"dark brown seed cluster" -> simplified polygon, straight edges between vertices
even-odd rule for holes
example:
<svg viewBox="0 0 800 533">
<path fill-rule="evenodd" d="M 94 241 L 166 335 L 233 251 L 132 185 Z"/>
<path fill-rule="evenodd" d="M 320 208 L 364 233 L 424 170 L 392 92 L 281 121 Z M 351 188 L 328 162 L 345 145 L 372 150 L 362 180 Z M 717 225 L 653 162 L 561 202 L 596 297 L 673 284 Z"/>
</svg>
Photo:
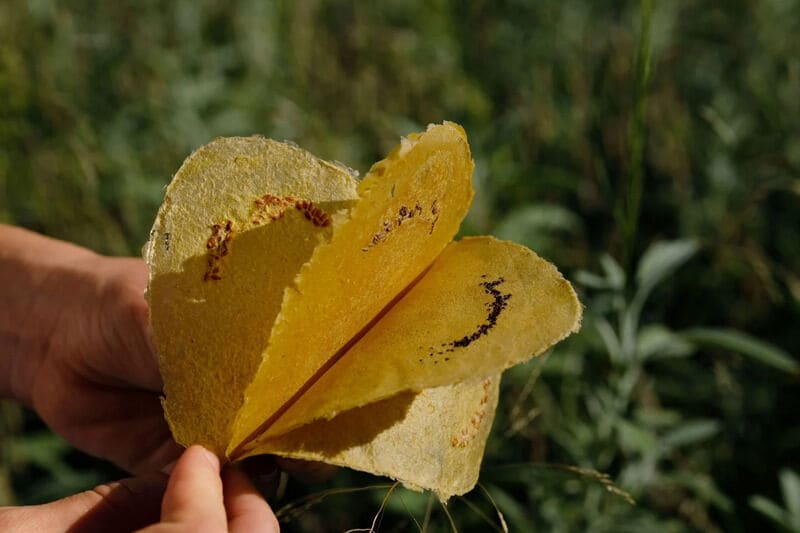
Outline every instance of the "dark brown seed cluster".
<svg viewBox="0 0 800 533">
<path fill-rule="evenodd" d="M 486 303 L 488 313 L 485 321 L 481 324 L 472 332 L 458 339 L 445 343 L 440 344 L 439 348 L 429 347 L 428 358 L 433 360 L 433 364 L 438 364 L 439 360 L 438 356 L 454 352 L 458 348 L 465 348 L 485 335 L 496 326 L 500 314 L 506 309 L 508 300 L 511 298 L 511 294 L 502 293 L 497 287 L 504 283 L 505 279 L 501 277 L 492 281 L 484 281 L 479 284 L 483 287 L 485 293 L 492 297 L 490 301 Z M 449 361 L 450 357 L 448 356 L 443 358 L 444 361 Z M 419 359 L 420 362 L 425 362 L 425 359 Z M 480 277 L 486 278 L 485 273 Z"/>
<path fill-rule="evenodd" d="M 298 199 L 291 196 L 280 197 L 275 195 L 267 194 L 255 200 L 255 208 L 251 220 L 252 225 L 259 225 L 268 221 L 273 221 L 283 217 L 287 209 L 294 208 L 303 213 L 304 217 L 316 226 L 323 227 L 328 227 L 331 223 L 331 218 L 326 212 L 309 200 L 303 199 Z"/>
<path fill-rule="evenodd" d="M 222 258 L 228 255 L 230 250 L 230 245 L 234 236 L 233 224 L 231 220 L 227 220 L 224 224 L 213 224 L 211 227 L 212 233 L 206 243 L 207 255 L 207 268 L 204 277 L 204 281 L 218 281 L 222 279 L 221 268 L 221 264 Z"/>
<path fill-rule="evenodd" d="M 416 218 L 430 223 L 430 227 L 429 234 L 432 234 L 439 217 L 439 211 L 438 200 L 433 200 L 430 210 L 430 218 L 425 215 L 425 211 L 421 205 L 417 203 L 412 207 L 404 205 L 400 206 L 396 215 L 392 219 L 382 221 L 381 229 L 372 236 L 368 245 L 362 248 L 362 251 L 367 252 L 373 247 L 388 239 L 391 232 L 396 229 L 401 227 L 404 222 Z"/>
<path fill-rule="evenodd" d="M 507 302 L 511 298 L 511 294 L 503 294 L 496 288 L 505 281 L 502 277 L 494 281 L 481 283 L 486 293 L 492 296 L 493 300 L 487 303 L 489 310 L 486 321 L 482 324 L 472 333 L 462 338 L 452 342 L 452 347 L 465 347 L 488 333 L 488 331 L 495 327 L 498 318 L 500 314 L 507 306 Z"/>
<path fill-rule="evenodd" d="M 303 213 L 304 217 L 317 227 L 326 227 L 331 225 L 331 217 L 323 210 L 308 200 L 296 200 L 294 206 L 298 210 Z"/>
<path fill-rule="evenodd" d="M 432 234 L 435 228 L 436 223 L 438 222 L 439 216 L 439 212 L 440 210 L 438 204 L 438 200 L 434 200 L 431 206 L 431 214 L 433 217 L 430 227 L 429 234 Z"/>
<path fill-rule="evenodd" d="M 250 218 L 250 226 L 246 224 L 245 231 L 249 227 L 261 225 L 269 221 L 274 221 L 283 217 L 288 209 L 294 208 L 303 214 L 304 218 L 316 226 L 321 227 L 326 227 L 331 225 L 332 220 L 326 212 L 311 201 L 287 196 L 282 197 L 266 194 L 256 199 Z M 211 235 L 206 243 L 207 255 L 207 267 L 204 277 L 204 281 L 218 281 L 222 279 L 222 259 L 229 254 L 230 246 L 234 233 L 232 220 L 228 220 L 224 223 L 211 225 Z M 167 240 L 165 246 L 169 245 Z"/>
</svg>

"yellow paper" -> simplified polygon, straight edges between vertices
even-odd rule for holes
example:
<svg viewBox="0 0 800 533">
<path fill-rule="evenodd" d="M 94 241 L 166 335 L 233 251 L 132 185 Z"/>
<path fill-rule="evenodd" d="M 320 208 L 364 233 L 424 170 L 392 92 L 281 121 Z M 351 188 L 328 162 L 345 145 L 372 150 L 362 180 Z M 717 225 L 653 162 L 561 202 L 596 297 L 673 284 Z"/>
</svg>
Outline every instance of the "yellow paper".
<svg viewBox="0 0 800 533">
<path fill-rule="evenodd" d="M 483 236 L 450 243 L 470 205 L 472 162 L 464 130 L 448 122 L 406 139 L 359 184 L 345 168 L 322 161 L 291 145 L 257 138 L 218 140 L 190 155 L 170 185 L 145 254 L 152 270 L 149 291 L 152 321 L 165 385 L 165 410 L 175 437 L 183 444 L 203 443 L 231 461 L 262 452 L 322 461 L 394 477 L 413 487 L 435 490 L 443 499 L 473 487 L 495 410 L 500 371 L 539 353 L 577 329 L 582 309 L 571 287 L 551 265 L 523 247 Z"/>
<path fill-rule="evenodd" d="M 311 420 L 331 417 L 342 411 L 391 396 L 403 390 L 416 391 L 471 379 L 488 377 L 541 353 L 577 328 L 580 308 L 573 290 L 554 267 L 523 246 L 486 237 L 476 237 L 449 244 L 419 282 L 298 400 L 261 435 L 265 438 L 284 433 Z"/>
<path fill-rule="evenodd" d="M 195 152 L 185 161 L 169 187 L 144 254 L 150 266 L 149 300 L 152 326 L 164 385 L 166 415 L 177 441 L 185 444 L 200 443 L 223 455 L 230 441 L 232 423 L 243 402 L 243 393 L 258 366 L 273 323 L 279 311 L 283 291 L 320 241 L 328 238 L 332 227 L 307 221 L 304 210 L 264 200 L 264 196 L 302 198 L 316 202 L 322 210 L 332 214 L 351 205 L 356 196 L 356 180 L 345 168 L 320 160 L 289 144 L 254 137 L 216 140 Z M 272 220 L 284 207 L 283 217 Z"/>
<path fill-rule="evenodd" d="M 412 282 L 428 267 L 455 234 L 472 198 L 471 177 L 473 167 L 464 131 L 455 124 L 432 126 L 423 134 L 410 136 L 385 160 L 375 165 L 358 187 L 360 200 L 349 216 L 335 220 L 332 241 L 318 247 L 286 294 L 259 371 L 246 393 L 244 409 L 239 412 L 229 453 L 256 432 L 265 421 L 263 414 L 278 412 L 320 369 L 334 358 Z"/>
<path fill-rule="evenodd" d="M 428 389 L 416 395 L 404 393 L 345 412 L 330 420 L 311 423 L 276 438 L 260 443 L 250 454 L 268 453 L 344 466 L 394 478 L 411 489 L 432 489 L 442 500 L 470 491 L 476 484 L 486 442 L 494 417 L 498 396 L 500 375 L 488 378 Z"/>
</svg>

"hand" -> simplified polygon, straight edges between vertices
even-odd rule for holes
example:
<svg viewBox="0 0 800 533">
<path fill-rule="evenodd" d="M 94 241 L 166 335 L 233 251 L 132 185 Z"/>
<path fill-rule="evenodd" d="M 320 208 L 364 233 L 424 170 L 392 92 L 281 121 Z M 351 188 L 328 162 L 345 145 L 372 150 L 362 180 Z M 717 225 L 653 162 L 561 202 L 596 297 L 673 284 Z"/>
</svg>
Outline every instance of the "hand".
<svg viewBox="0 0 800 533">
<path fill-rule="evenodd" d="M 148 313 L 144 294 L 148 272 L 143 260 L 100 257 L 92 255 L 80 263 L 70 279 L 61 279 L 56 282 L 59 299 L 58 317 L 46 352 L 32 381 L 31 396 L 33 407 L 49 427 L 79 448 L 93 455 L 109 459 L 130 473 L 141 473 L 157 470 L 175 458 L 180 450 L 173 440 L 164 418 L 159 398 L 162 386 L 156 358 L 149 342 Z"/>
<path fill-rule="evenodd" d="M 150 345 L 146 302 L 144 296 L 147 279 L 146 265 L 139 259 L 103 257 L 83 248 L 14 228 L 0 226 L 0 278 L 15 280 L 0 292 L 0 381 L 7 379 L 8 383 L 0 383 L 0 397 L 4 391 L 33 408 L 49 427 L 83 451 L 109 460 L 135 474 L 157 471 L 176 458 L 181 450 L 172 439 L 161 409 L 159 396 L 162 386 L 156 358 Z"/>
<path fill-rule="evenodd" d="M 48 426 L 84 452 L 107 459 L 135 475 L 159 470 L 178 456 L 182 448 L 175 444 L 164 419 L 159 397 L 163 385 L 150 341 L 147 306 L 144 296 L 148 270 L 141 259 L 103 257 L 83 248 L 17 228 L 0 225 L 0 281 L 6 281 L 0 293 L 0 397 L 10 395 L 35 410 Z M 333 466 L 278 459 L 280 466 L 301 478 L 318 481 L 332 474 Z M 255 472 L 266 469 L 256 461 L 248 467 Z"/>
<path fill-rule="evenodd" d="M 147 528 L 142 533 L 197 532 L 279 532 L 278 521 L 269 506 L 243 473 L 231 468 L 224 470 L 220 479 L 218 459 L 213 453 L 198 446 L 193 446 L 185 452 L 174 468 L 162 504 L 161 523 Z"/>
<path fill-rule="evenodd" d="M 174 467 L 164 492 L 165 476 L 159 473 L 106 485 L 48 504 L 34 507 L 0 508 L 0 530 L 48 532 L 56 530 L 85 531 L 127 531 L 150 524 L 158 520 L 159 501 L 161 503 L 160 522 L 145 528 L 141 533 L 226 532 L 266 533 L 279 531 L 278 523 L 269 506 L 243 474 L 235 469 L 225 469 L 220 476 L 220 462 L 211 452 L 199 446 L 193 446 L 184 452 Z"/>
</svg>

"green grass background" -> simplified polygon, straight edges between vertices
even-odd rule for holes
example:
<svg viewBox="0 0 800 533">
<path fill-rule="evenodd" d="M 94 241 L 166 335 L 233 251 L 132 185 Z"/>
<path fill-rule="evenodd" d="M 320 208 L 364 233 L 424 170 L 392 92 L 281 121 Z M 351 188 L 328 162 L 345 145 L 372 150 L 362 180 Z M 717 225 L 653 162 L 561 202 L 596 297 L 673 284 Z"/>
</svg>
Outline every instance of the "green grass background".
<svg viewBox="0 0 800 533">
<path fill-rule="evenodd" d="M 490 497 L 513 531 L 749 531 L 771 527 L 800 532 L 800 396 L 798 367 L 800 302 L 800 2 L 793 0 L 552 1 L 548 0 L 339 2 L 335 1 L 177 0 L 173 2 L 6 0 L 0 4 L 0 219 L 112 254 L 138 254 L 170 178 L 190 151 L 218 136 L 259 134 L 294 141 L 324 158 L 340 160 L 364 172 L 405 134 L 446 119 L 465 125 L 476 162 L 476 200 L 461 232 L 496 235 L 529 245 L 575 280 L 588 314 L 582 331 L 544 358 L 508 371 L 482 477 L 483 489 L 449 503 L 448 510 L 460 532 L 503 528 Z M 112 468 L 77 453 L 45 431 L 35 417 L 6 402 L 0 414 L 0 503 L 32 503 L 57 497 L 118 475 Z M 287 530 L 324 531 L 370 526 L 388 489 L 338 493 L 283 516 Z M 429 496 L 394 490 L 379 521 L 382 531 L 449 531 L 452 526 L 443 508 Z M 289 481 L 275 508 L 327 488 L 381 485 L 382 480 L 344 471 L 323 487 Z M 637 502 L 632 505 L 612 487 L 628 492 Z M 597 470 L 605 477 L 558 465 Z"/>
</svg>

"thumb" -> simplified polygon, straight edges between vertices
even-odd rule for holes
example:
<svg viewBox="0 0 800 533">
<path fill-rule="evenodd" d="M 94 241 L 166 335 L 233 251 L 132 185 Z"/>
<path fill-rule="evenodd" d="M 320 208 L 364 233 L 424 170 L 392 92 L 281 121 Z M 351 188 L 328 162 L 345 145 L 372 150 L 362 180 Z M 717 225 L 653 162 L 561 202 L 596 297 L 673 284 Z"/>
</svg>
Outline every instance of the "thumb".
<svg viewBox="0 0 800 533">
<path fill-rule="evenodd" d="M 200 446 L 196 445 L 187 449 L 182 455 L 173 468 L 162 504 L 161 519 L 163 524 L 175 524 L 184 527 L 188 530 L 227 531 L 226 513 L 223 501 L 223 489 L 218 458 L 210 451 Z"/>
</svg>

